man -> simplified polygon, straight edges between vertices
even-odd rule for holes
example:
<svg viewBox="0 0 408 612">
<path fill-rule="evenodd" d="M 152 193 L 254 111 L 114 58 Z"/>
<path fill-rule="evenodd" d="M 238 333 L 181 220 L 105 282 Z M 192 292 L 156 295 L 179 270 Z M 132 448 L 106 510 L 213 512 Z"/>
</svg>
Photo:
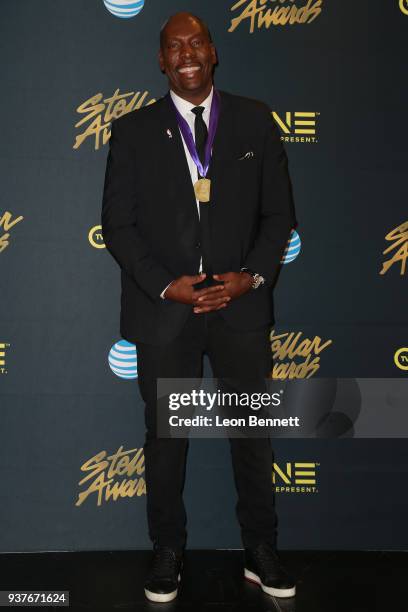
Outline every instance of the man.
<svg viewBox="0 0 408 612">
<path fill-rule="evenodd" d="M 296 224 L 287 159 L 278 130 L 265 103 L 216 90 L 213 84 L 213 72 L 218 58 L 206 23 L 185 11 L 170 17 L 160 31 L 159 67 L 167 75 L 170 91 L 154 104 L 125 115 L 113 122 L 104 188 L 102 226 L 105 245 L 122 269 L 121 336 L 136 344 L 138 359 L 138 383 L 145 405 L 146 436 L 144 445 L 149 535 L 155 547 L 152 568 L 145 585 L 146 596 L 153 601 L 167 602 L 177 596 L 186 542 L 186 515 L 182 497 L 188 439 L 157 436 L 156 378 L 200 378 L 204 352 L 208 355 L 215 377 L 267 379 L 271 370 L 270 328 L 274 321 L 272 293 L 290 231 Z M 269 439 L 231 438 L 230 443 L 235 482 L 238 494 L 237 513 L 245 551 L 245 577 L 259 584 L 270 595 L 285 597 L 295 595 L 295 585 L 281 565 L 276 552 L 276 518 L 271 477 L 273 457 Z"/>
</svg>

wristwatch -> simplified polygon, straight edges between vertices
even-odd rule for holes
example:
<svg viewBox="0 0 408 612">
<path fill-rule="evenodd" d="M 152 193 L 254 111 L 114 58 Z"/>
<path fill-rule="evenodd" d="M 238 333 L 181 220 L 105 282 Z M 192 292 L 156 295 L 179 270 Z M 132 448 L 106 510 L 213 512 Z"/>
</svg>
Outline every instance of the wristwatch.
<svg viewBox="0 0 408 612">
<path fill-rule="evenodd" d="M 250 269 L 243 267 L 245 268 L 241 268 L 240 272 L 245 272 L 251 275 L 253 279 L 252 286 L 253 290 L 258 288 L 265 283 L 265 278 L 258 273 L 257 273 Z"/>
</svg>

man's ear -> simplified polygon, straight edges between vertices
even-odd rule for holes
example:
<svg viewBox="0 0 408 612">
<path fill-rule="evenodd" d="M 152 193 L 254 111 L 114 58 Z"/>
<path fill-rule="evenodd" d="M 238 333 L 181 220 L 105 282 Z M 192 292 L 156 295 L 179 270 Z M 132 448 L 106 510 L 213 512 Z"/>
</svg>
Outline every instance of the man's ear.
<svg viewBox="0 0 408 612">
<path fill-rule="evenodd" d="M 215 47 L 213 43 L 211 43 L 211 49 L 213 65 L 215 65 L 218 63 L 217 52 Z"/>
<path fill-rule="evenodd" d="M 163 54 L 161 49 L 160 47 L 158 54 L 158 60 L 160 69 L 164 74 L 165 70 L 164 65 L 164 61 Z"/>
</svg>

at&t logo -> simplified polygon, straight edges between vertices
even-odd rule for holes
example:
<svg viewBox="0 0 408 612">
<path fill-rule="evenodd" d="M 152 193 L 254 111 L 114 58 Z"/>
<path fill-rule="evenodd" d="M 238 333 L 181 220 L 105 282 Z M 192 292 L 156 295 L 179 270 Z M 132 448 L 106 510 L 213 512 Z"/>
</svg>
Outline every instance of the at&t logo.
<svg viewBox="0 0 408 612">
<path fill-rule="evenodd" d="M 137 378 L 137 361 L 136 346 L 123 339 L 114 344 L 110 350 L 108 359 L 110 368 L 114 374 L 123 379 L 133 379 Z"/>
<path fill-rule="evenodd" d="M 301 249 L 301 242 L 299 234 L 293 229 L 282 257 L 281 262 L 282 264 L 286 264 L 291 262 L 295 260 L 299 254 Z"/>
<path fill-rule="evenodd" d="M 130 18 L 134 17 L 139 14 L 142 9 L 144 5 L 145 0 L 103 0 L 105 6 L 110 13 L 115 16 L 121 18 Z"/>
</svg>

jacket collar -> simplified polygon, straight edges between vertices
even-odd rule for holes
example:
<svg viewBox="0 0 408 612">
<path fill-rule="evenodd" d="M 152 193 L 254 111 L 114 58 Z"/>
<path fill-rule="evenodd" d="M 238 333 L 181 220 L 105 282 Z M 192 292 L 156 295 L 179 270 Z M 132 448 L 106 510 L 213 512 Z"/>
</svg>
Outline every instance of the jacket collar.
<svg viewBox="0 0 408 612">
<path fill-rule="evenodd" d="M 215 160 L 228 154 L 231 131 L 233 128 L 232 111 L 230 101 L 230 95 L 222 90 L 218 90 L 220 98 L 219 118 L 213 146 L 213 151 L 211 165 Z M 179 133 L 177 121 L 170 95 L 170 90 L 163 97 L 163 122 L 167 124 L 173 134 L 175 133 L 177 138 L 180 142 L 181 147 L 180 152 L 184 153 L 181 140 L 181 136 Z"/>
<path fill-rule="evenodd" d="M 175 105 L 177 109 L 183 117 L 195 107 L 195 105 L 179 96 L 174 91 L 170 90 L 169 95 Z M 213 85 L 208 96 L 201 102 L 199 106 L 204 106 L 205 111 L 203 112 L 210 111 L 213 95 L 214 89 Z"/>
</svg>

